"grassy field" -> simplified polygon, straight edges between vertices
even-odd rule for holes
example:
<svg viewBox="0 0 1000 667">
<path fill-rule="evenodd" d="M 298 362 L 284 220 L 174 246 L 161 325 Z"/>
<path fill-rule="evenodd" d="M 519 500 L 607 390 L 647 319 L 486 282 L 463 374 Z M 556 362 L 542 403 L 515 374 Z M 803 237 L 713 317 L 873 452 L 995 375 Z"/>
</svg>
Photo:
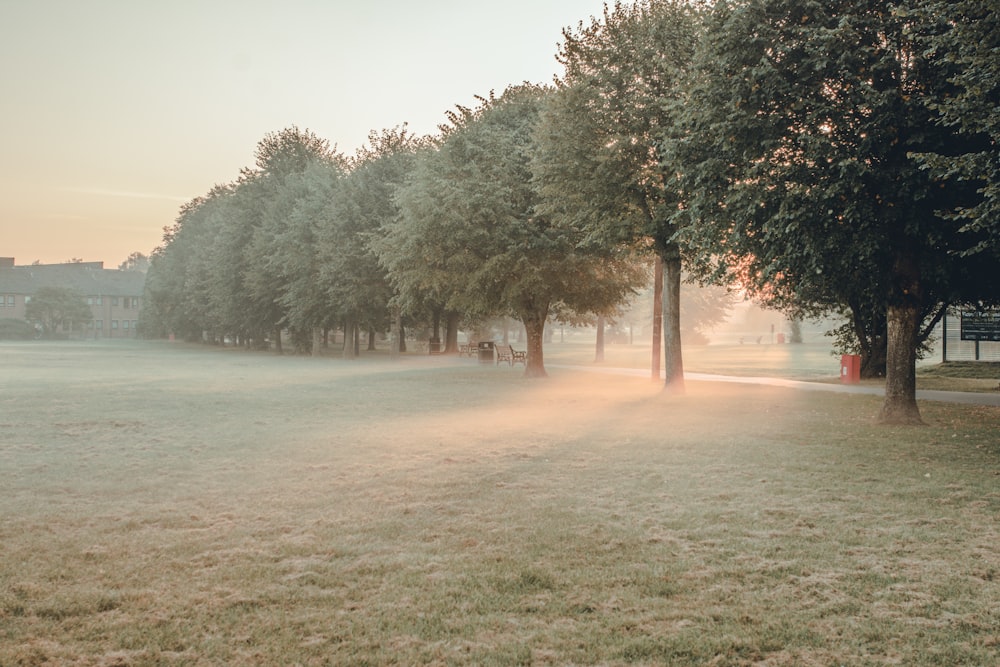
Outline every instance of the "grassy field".
<svg viewBox="0 0 1000 667">
<path fill-rule="evenodd" d="M 873 427 L 881 398 L 748 385 L 689 382 L 686 396 L 665 395 L 649 380 L 553 369 L 547 381 L 525 381 L 516 370 L 448 358 L 411 357 L 400 361 L 311 359 L 153 343 L 2 343 L 0 387 L 0 665 L 991 665 L 1000 650 L 1000 409 L 922 402 L 927 427 Z"/>
</svg>

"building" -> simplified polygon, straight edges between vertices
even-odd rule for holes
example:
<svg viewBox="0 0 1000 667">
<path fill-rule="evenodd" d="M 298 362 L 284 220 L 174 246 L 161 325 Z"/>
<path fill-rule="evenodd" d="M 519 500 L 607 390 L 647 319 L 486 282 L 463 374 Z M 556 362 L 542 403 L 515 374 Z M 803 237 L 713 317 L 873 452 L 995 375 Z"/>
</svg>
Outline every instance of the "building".
<svg viewBox="0 0 1000 667">
<path fill-rule="evenodd" d="M 136 336 L 145 280 L 145 272 L 104 269 L 103 262 L 87 262 L 16 266 L 14 258 L 0 257 L 0 319 L 25 319 L 25 306 L 40 287 L 70 288 L 79 292 L 91 308 L 92 319 L 83 329 L 72 332 L 73 337 L 100 338 L 132 338 Z"/>
</svg>

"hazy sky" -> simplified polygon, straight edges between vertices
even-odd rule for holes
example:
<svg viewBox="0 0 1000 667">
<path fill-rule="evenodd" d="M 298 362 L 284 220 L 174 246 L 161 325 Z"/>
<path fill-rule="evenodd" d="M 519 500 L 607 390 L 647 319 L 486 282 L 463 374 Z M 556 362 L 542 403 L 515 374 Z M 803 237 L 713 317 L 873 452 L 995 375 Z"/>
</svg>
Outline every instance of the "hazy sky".
<svg viewBox="0 0 1000 667">
<path fill-rule="evenodd" d="M 348 154 L 364 143 L 369 132 L 408 123 L 413 132 L 431 133 L 455 104 L 473 104 L 473 96 L 525 81 L 548 82 L 560 71 L 555 56 L 563 28 L 602 13 L 602 0 L 0 0 L 0 256 L 14 256 L 18 264 L 59 262 L 75 257 L 115 267 L 134 250 L 147 254 L 162 241 L 162 227 L 174 224 L 180 204 L 238 176 L 240 168 L 252 166 L 255 145 L 266 134 L 294 125 L 313 131 Z"/>
</svg>

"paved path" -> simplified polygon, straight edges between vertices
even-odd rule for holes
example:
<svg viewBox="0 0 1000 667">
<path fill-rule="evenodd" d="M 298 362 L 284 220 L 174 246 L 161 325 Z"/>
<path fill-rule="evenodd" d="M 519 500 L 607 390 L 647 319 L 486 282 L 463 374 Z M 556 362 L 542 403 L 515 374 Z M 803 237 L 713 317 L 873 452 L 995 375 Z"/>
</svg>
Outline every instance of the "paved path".
<svg viewBox="0 0 1000 667">
<path fill-rule="evenodd" d="M 884 387 L 876 386 L 815 382 L 766 377 L 734 376 L 685 372 L 685 376 L 687 380 L 757 384 L 793 388 L 802 390 L 825 391 L 845 393 L 884 395 Z M 917 399 L 980 405 L 1000 406 L 1000 392 L 990 393 L 942 391 L 936 390 L 920 390 L 916 392 Z M 649 377 L 650 373 L 649 369 L 620 368 L 593 366 L 546 364 L 552 368 L 561 368 L 580 371 Z"/>
</svg>

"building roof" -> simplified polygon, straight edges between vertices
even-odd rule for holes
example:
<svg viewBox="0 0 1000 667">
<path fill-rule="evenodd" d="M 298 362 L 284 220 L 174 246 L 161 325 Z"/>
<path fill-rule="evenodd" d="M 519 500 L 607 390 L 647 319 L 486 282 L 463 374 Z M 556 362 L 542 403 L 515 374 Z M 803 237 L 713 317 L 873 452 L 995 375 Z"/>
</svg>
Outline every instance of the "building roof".
<svg viewBox="0 0 1000 667">
<path fill-rule="evenodd" d="M 86 263 L 73 263 L 0 267 L 0 293 L 32 295 L 41 287 L 61 287 L 75 289 L 84 295 L 105 296 L 142 296 L 146 274 L 139 271 L 126 271 L 114 269 L 103 269 L 103 262 L 88 262 Z"/>
</svg>

